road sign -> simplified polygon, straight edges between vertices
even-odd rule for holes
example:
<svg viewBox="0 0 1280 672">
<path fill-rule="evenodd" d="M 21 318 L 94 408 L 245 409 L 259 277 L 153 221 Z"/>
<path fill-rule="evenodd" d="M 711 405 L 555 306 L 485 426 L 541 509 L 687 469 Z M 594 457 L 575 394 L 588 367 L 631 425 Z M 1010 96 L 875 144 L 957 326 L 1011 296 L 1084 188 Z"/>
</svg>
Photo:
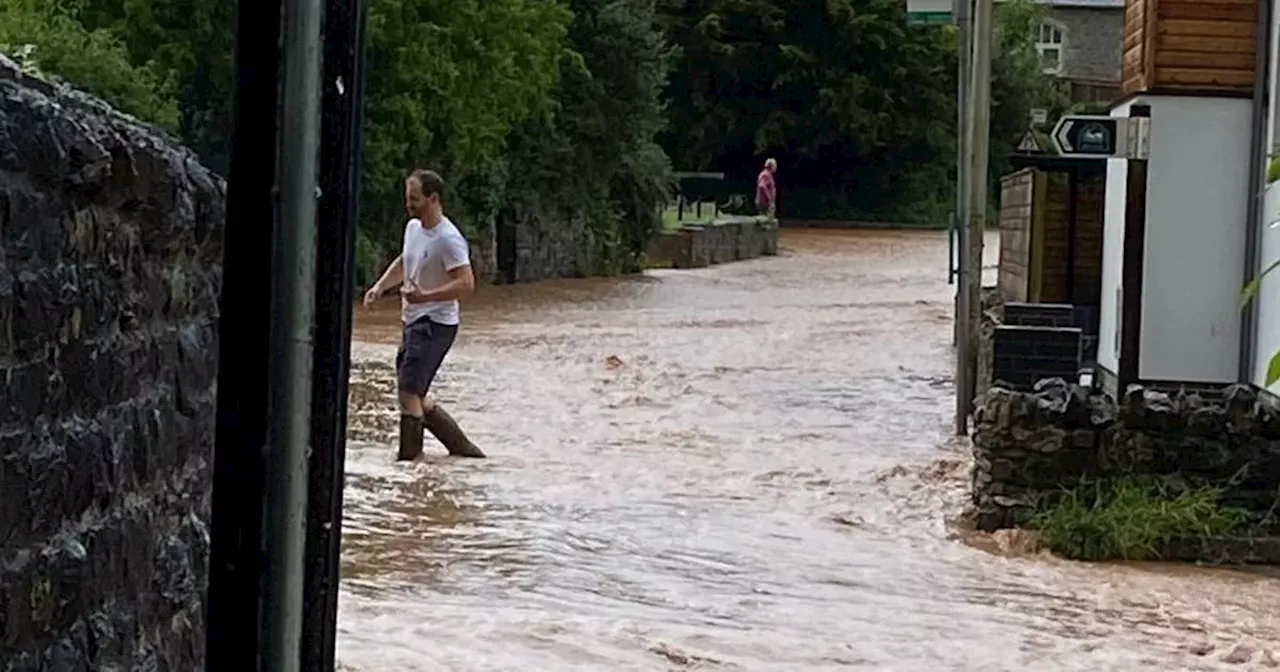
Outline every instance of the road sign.
<svg viewBox="0 0 1280 672">
<path fill-rule="evenodd" d="M 907 0 L 908 25 L 945 25 L 953 22 L 953 13 L 952 0 Z"/>
<path fill-rule="evenodd" d="M 1023 136 L 1015 150 L 1022 153 L 1039 153 L 1043 151 L 1035 134 L 1034 131 L 1028 130 Z"/>
<path fill-rule="evenodd" d="M 1118 158 L 1143 159 L 1149 157 L 1149 119 L 1141 118 L 1078 115 L 1069 115 L 1061 118 L 1054 127 L 1051 137 L 1060 154 L 1070 158 L 1093 159 Z"/>
<path fill-rule="evenodd" d="M 1030 112 L 1031 124 L 1043 124 L 1047 122 L 1048 114 L 1048 110 L 1041 108 L 1033 108 Z"/>
</svg>

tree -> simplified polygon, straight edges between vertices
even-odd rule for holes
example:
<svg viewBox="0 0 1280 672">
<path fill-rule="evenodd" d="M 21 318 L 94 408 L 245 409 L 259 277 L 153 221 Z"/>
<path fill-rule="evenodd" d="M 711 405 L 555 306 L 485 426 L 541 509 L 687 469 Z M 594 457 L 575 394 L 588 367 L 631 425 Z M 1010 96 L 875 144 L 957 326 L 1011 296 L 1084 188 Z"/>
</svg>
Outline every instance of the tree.
<svg viewBox="0 0 1280 672">
<path fill-rule="evenodd" d="M 481 197 L 466 198 L 467 182 L 489 182 L 502 173 L 501 154 L 511 128 L 550 104 L 550 94 L 559 78 L 559 65 L 570 14 L 560 3 L 537 0 L 373 0 L 370 7 L 364 169 L 362 196 L 362 229 L 374 245 L 388 249 L 398 244 L 403 218 L 400 202 L 403 178 L 414 167 L 429 166 L 442 171 L 464 196 L 454 200 L 463 229 L 475 226 L 482 213 Z"/>
<path fill-rule="evenodd" d="M 561 81 L 554 94 L 554 105 L 512 134 L 510 148 L 512 198 L 553 215 L 584 218 L 596 248 L 590 256 L 601 260 L 603 267 L 582 272 L 632 270 L 647 241 L 660 228 L 660 206 L 668 197 L 669 160 L 655 140 L 666 122 L 662 97 L 672 53 L 658 25 L 654 0 L 573 0 L 568 4 L 574 16 L 561 62 Z"/>
<path fill-rule="evenodd" d="M 165 74 L 147 63 L 133 63 L 127 45 L 110 29 L 85 27 L 78 19 L 75 5 L 66 6 L 35 0 L 0 0 L 0 51 L 20 57 L 26 67 L 61 78 L 108 101 L 120 110 L 173 131 L 178 130 L 178 107 L 165 84 Z"/>
<path fill-rule="evenodd" d="M 782 0 L 666 0 L 665 24 L 682 53 L 669 87 L 672 122 L 662 144 L 684 169 L 716 168 L 749 181 L 764 154 L 781 159 L 789 213 L 801 217 L 943 219 L 952 202 L 955 135 L 956 39 L 951 27 L 910 27 L 901 0 L 836 0 L 789 2 Z M 994 66 L 992 140 L 994 172 L 998 171 L 1026 126 L 1031 102 L 1047 95 L 1049 84 L 1036 68 L 1030 42 L 1032 10 L 1021 3 L 1014 8 L 1001 7 L 998 55 Z"/>
</svg>

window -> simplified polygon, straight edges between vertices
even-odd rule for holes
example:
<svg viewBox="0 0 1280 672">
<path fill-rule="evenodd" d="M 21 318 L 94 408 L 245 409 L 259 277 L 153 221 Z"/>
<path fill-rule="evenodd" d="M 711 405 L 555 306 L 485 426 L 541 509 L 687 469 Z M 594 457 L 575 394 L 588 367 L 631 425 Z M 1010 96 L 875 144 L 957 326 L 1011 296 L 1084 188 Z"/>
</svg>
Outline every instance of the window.
<svg viewBox="0 0 1280 672">
<path fill-rule="evenodd" d="M 1061 25 L 1054 22 L 1045 22 L 1040 24 L 1036 38 L 1036 48 L 1044 64 L 1044 72 L 1052 74 L 1056 74 L 1062 71 L 1064 52 L 1064 31 Z"/>
</svg>

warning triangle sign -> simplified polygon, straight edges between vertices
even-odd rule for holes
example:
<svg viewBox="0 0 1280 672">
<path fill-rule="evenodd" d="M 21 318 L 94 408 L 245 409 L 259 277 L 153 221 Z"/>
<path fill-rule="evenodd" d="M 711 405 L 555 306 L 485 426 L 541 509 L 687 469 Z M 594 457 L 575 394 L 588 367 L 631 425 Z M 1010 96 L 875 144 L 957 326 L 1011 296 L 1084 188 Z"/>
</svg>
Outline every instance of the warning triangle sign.
<svg viewBox="0 0 1280 672">
<path fill-rule="evenodd" d="M 1016 148 L 1018 152 L 1031 153 L 1037 153 L 1043 151 L 1033 131 L 1028 130 L 1023 136 Z"/>
</svg>

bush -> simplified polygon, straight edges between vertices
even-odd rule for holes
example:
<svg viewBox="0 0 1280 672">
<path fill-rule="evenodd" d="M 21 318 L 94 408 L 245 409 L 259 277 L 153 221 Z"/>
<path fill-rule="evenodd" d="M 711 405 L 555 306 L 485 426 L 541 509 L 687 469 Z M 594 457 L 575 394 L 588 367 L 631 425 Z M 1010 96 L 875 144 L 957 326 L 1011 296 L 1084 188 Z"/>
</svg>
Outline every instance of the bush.
<svg viewBox="0 0 1280 672">
<path fill-rule="evenodd" d="M 150 67 L 131 64 L 127 48 L 111 31 L 101 29 L 89 30 L 58 4 L 28 0 L 0 0 L 0 51 L 16 58 L 26 69 L 44 75 L 56 76 L 79 88 L 98 96 L 120 110 L 173 131 L 178 130 L 178 109 L 175 100 L 165 93 L 161 78 Z"/>
<path fill-rule="evenodd" d="M 1157 482 L 1134 479 L 1114 479 L 1082 484 L 1074 489 L 1041 501 L 1026 527 L 1039 531 L 1043 543 L 1056 554 L 1072 559 L 1092 561 L 1111 560 L 1145 560 L 1158 559 L 1162 550 L 1170 541 L 1239 535 L 1250 531 L 1250 516 L 1246 510 L 1220 505 L 1221 491 L 1213 488 L 1173 492 Z"/>
</svg>

